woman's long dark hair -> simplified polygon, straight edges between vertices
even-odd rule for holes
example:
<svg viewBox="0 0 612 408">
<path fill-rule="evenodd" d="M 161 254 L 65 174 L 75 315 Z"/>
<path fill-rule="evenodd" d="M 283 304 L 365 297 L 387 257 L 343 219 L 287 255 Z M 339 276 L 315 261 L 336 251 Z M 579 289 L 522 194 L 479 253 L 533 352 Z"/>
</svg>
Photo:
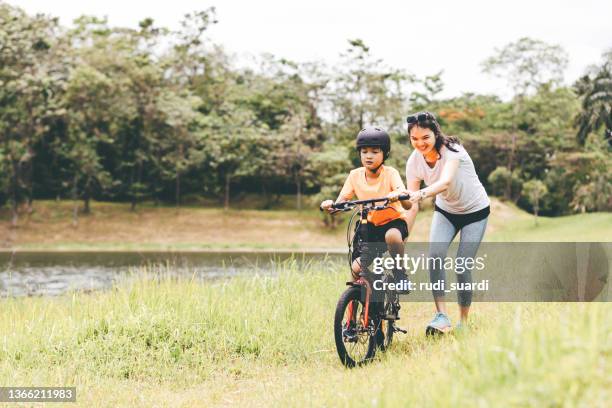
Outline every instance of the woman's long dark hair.
<svg viewBox="0 0 612 408">
<path fill-rule="evenodd" d="M 461 144 L 458 138 L 454 136 L 449 136 L 444 134 L 441 129 L 440 125 L 437 120 L 434 114 L 430 112 L 421 112 L 428 116 L 425 121 L 418 121 L 408 124 L 408 135 L 410 138 L 410 133 L 413 128 L 418 125 L 418 127 L 430 129 L 434 133 L 435 137 L 435 144 L 434 146 L 439 155 L 440 154 L 440 150 L 443 144 L 448 149 L 454 152 L 458 152 L 459 151 L 452 147 L 453 143 L 459 145 Z"/>
</svg>

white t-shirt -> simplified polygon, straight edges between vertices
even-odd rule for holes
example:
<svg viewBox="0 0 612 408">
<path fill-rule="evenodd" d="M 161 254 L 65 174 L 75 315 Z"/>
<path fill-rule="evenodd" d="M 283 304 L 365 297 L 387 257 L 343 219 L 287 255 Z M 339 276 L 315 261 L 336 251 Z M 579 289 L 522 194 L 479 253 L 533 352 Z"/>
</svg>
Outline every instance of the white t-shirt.
<svg viewBox="0 0 612 408">
<path fill-rule="evenodd" d="M 440 150 L 441 158 L 437 160 L 434 167 L 430 168 L 422 154 L 415 149 L 407 160 L 406 169 L 407 184 L 414 180 L 423 180 L 427 186 L 439 180 L 445 163 L 451 159 L 459 159 L 459 167 L 456 175 L 447 190 L 436 195 L 435 204 L 443 210 L 455 214 L 466 214 L 478 211 L 490 205 L 490 201 L 486 192 L 476 173 L 473 162 L 467 152 L 461 145 L 453 144 L 452 147 L 459 152 L 453 152 L 443 145 Z"/>
</svg>

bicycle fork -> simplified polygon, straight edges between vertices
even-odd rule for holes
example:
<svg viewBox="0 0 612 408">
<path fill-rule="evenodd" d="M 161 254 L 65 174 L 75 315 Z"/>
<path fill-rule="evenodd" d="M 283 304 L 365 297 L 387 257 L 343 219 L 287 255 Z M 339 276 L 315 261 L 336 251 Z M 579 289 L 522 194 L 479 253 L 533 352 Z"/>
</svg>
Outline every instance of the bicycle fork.
<svg viewBox="0 0 612 408">
<path fill-rule="evenodd" d="M 361 321 L 362 327 L 367 328 L 369 324 L 369 319 L 370 309 L 369 311 L 371 294 L 372 291 L 370 283 L 364 277 L 360 277 L 357 281 L 348 283 L 352 286 L 363 286 L 366 290 L 366 294 L 364 308 L 363 316 L 361 317 Z M 354 313 L 353 302 L 351 302 L 348 307 L 348 314 L 347 325 L 355 318 Z"/>
</svg>

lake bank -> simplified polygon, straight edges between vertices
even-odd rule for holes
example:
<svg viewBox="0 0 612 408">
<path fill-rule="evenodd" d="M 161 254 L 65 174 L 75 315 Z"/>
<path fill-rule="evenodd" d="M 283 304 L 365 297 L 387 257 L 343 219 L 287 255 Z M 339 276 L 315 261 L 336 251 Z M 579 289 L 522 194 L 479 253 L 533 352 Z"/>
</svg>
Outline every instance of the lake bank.
<svg viewBox="0 0 612 408">
<path fill-rule="evenodd" d="M 105 203 L 92 203 L 92 215 L 81 216 L 78 227 L 71 226 L 72 202 L 41 201 L 34 204 L 34 213 L 22 217 L 18 228 L 10 228 L 6 209 L 0 214 L 3 220 L 0 224 L 0 251 L 84 251 L 88 250 L 105 251 L 260 251 L 279 252 L 288 251 L 339 252 L 346 248 L 346 224 L 349 216 L 341 216 L 341 225 L 333 230 L 326 228 L 318 210 L 227 210 L 212 208 L 182 208 L 177 212 L 175 208 L 144 206 L 136 212 L 129 211 L 129 204 Z M 612 241 L 612 213 L 580 214 L 554 218 L 540 217 L 538 227 L 534 224 L 532 216 L 510 204 L 494 199 L 485 241 Z M 432 210 L 426 209 L 420 213 L 407 242 L 427 242 Z"/>
</svg>

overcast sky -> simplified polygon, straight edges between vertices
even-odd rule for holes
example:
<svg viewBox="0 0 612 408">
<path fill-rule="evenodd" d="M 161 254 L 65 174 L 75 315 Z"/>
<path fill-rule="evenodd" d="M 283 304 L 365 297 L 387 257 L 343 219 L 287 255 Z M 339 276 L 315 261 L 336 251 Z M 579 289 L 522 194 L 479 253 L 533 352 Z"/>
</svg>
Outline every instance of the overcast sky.
<svg viewBox="0 0 612 408">
<path fill-rule="evenodd" d="M 505 82 L 481 73 L 480 63 L 499 47 L 525 36 L 560 45 L 569 53 L 570 63 L 565 75 L 566 82 L 570 83 L 582 74 L 587 65 L 599 62 L 602 51 L 612 47 L 612 1 L 590 0 L 571 1 L 563 0 L 473 0 L 402 1 L 323 0 L 284 1 L 280 0 L 234 0 L 212 1 L 181 0 L 159 1 L 99 0 L 79 1 L 57 0 L 8 0 L 9 4 L 18 5 L 30 13 L 40 12 L 59 17 L 62 24 L 69 25 L 74 18 L 83 14 L 107 16 L 111 25 L 134 27 L 145 17 L 152 17 L 158 25 L 175 28 L 185 13 L 213 6 L 217 9 L 218 24 L 212 27 L 209 37 L 240 59 L 250 54 L 269 53 L 297 61 L 322 60 L 331 65 L 337 62 L 339 53 L 347 48 L 347 39 L 362 38 L 375 55 L 391 66 L 404 69 L 421 77 L 444 69 L 445 96 L 456 96 L 467 91 L 496 94 L 507 97 L 509 93 Z"/>
</svg>

